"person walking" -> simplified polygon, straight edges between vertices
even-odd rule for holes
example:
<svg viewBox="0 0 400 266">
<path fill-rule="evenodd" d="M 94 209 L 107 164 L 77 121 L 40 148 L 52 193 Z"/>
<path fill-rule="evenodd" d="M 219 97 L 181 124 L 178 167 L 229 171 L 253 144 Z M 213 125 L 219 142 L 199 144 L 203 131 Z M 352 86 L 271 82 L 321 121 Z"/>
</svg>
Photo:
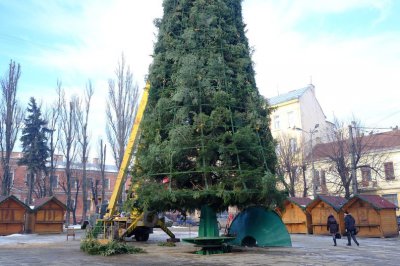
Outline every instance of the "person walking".
<svg viewBox="0 0 400 266">
<path fill-rule="evenodd" d="M 351 246 L 351 238 L 359 247 L 359 243 L 357 240 L 355 236 L 356 232 L 355 221 L 351 214 L 350 213 L 346 211 L 344 220 L 345 222 L 345 231 L 346 229 L 347 237 L 348 241 L 347 246 Z"/>
<path fill-rule="evenodd" d="M 336 234 L 338 233 L 338 229 L 339 227 L 337 222 L 333 214 L 331 214 L 328 216 L 327 223 L 327 230 L 329 231 L 333 238 L 334 246 L 337 246 L 336 239 Z"/>
</svg>

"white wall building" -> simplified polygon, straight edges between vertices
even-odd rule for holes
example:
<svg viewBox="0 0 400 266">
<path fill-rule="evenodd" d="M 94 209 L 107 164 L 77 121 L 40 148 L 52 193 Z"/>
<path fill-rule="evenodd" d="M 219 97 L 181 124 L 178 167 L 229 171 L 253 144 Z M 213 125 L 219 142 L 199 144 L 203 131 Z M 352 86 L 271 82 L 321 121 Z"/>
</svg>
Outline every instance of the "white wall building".
<svg viewBox="0 0 400 266">
<path fill-rule="evenodd" d="M 312 135 L 314 143 L 318 143 L 324 140 L 325 132 L 331 127 L 331 123 L 326 121 L 326 117 L 316 97 L 314 85 L 311 84 L 306 87 L 273 97 L 268 100 L 270 107 L 274 109 L 271 115 L 271 131 L 274 138 L 278 140 L 283 136 L 288 136 L 295 139 L 297 143 L 303 142 L 310 145 L 311 134 Z M 311 133 L 315 128 L 318 124 L 317 130 L 312 134 Z M 309 150 L 312 147 L 308 147 Z"/>
</svg>

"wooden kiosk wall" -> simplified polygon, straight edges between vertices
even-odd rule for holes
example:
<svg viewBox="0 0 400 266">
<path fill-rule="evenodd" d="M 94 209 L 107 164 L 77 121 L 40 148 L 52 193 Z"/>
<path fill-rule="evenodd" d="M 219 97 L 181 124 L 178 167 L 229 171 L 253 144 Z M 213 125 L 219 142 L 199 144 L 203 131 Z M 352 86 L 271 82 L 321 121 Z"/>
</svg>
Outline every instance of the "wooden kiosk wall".
<svg viewBox="0 0 400 266">
<path fill-rule="evenodd" d="M 284 209 L 281 213 L 282 220 L 284 223 L 289 233 L 294 234 L 298 233 L 303 234 L 311 234 L 312 230 L 311 215 L 305 210 L 305 206 L 303 207 L 297 202 L 288 199 L 284 203 Z M 307 202 L 312 202 L 309 198 Z"/>
<path fill-rule="evenodd" d="M 35 207 L 32 212 L 30 216 L 29 223 L 29 227 L 32 233 L 44 234 L 51 233 L 62 233 L 63 231 L 64 218 L 66 207 L 64 204 L 54 197 L 40 199 L 35 203 Z"/>
<path fill-rule="evenodd" d="M 311 215 L 312 222 L 312 226 L 313 234 L 318 235 L 331 235 L 327 229 L 327 219 L 330 214 L 334 214 L 333 215 L 338 223 L 339 227 L 339 231 L 341 234 L 345 234 L 344 217 L 344 212 L 341 208 L 346 201 L 343 197 L 326 196 L 322 197 L 323 196 L 319 196 L 309 204 L 306 209 Z"/>
<path fill-rule="evenodd" d="M 351 198 L 343 207 L 344 210 L 349 212 L 354 217 L 358 231 L 358 236 L 371 237 L 397 237 L 399 234 L 396 216 L 396 206 L 378 195 L 361 195 Z"/>
<path fill-rule="evenodd" d="M 29 207 L 15 197 L 11 195 L 7 197 L 0 197 L 0 235 L 7 235 L 19 233 L 23 233 L 25 228 L 25 221 L 27 214 L 29 211 Z"/>
</svg>

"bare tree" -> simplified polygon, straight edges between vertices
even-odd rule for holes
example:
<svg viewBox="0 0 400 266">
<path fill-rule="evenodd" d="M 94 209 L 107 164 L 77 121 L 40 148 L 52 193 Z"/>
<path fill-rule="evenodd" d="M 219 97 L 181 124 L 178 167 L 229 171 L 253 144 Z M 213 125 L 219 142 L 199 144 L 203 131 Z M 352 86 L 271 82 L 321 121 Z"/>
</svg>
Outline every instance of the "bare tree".
<svg viewBox="0 0 400 266">
<path fill-rule="evenodd" d="M 89 151 L 89 146 L 90 138 L 88 134 L 88 126 L 90 107 L 91 99 L 93 95 L 94 91 L 91 82 L 89 81 L 86 87 L 84 103 L 83 110 L 81 104 L 77 105 L 77 120 L 78 126 L 77 124 L 78 136 L 78 142 L 80 143 L 81 149 L 82 176 L 82 192 L 83 204 L 82 217 L 82 221 L 86 220 L 87 213 L 88 207 L 87 200 L 88 196 L 87 185 L 87 170 L 86 170 Z"/>
<path fill-rule="evenodd" d="M 106 133 L 109 144 L 110 144 L 116 167 L 119 169 L 121 165 L 129 137 L 132 126 L 134 122 L 134 117 L 136 112 L 138 99 L 138 88 L 137 84 L 133 84 L 133 76 L 128 65 L 126 66 L 123 53 L 115 71 L 116 80 L 112 79 L 109 80 L 109 87 L 107 105 L 106 111 L 107 119 Z M 118 198 L 118 202 L 122 202 L 122 195 Z M 122 184 L 123 186 L 127 180 L 122 180 Z"/>
<path fill-rule="evenodd" d="M 89 183 L 92 195 L 92 199 L 95 207 L 98 206 L 98 200 L 99 186 L 100 180 L 96 178 L 95 178 Z"/>
<path fill-rule="evenodd" d="M 382 171 L 381 166 L 386 155 L 382 153 L 372 152 L 377 148 L 376 141 L 376 137 L 373 135 L 363 135 L 358 129 L 354 141 L 354 151 L 349 140 L 349 133 L 348 128 L 343 121 L 340 121 L 335 117 L 332 131 L 327 133 L 328 143 L 317 144 L 314 149 L 315 158 L 321 160 L 326 159 L 327 168 L 322 170 L 328 173 L 332 178 L 328 181 L 335 194 L 344 194 L 347 199 L 351 196 L 351 184 L 353 179 L 351 157 L 353 151 L 355 157 L 354 166 L 355 170 L 359 169 L 363 167 L 367 167 L 372 171 L 380 175 Z M 359 121 L 353 123 L 354 128 L 360 128 L 361 126 Z"/>
<path fill-rule="evenodd" d="M 16 98 L 18 83 L 21 72 L 21 67 L 11 60 L 9 66 L 9 68 L 4 78 L 0 80 L 1 86 L 0 111 L 0 146 L 1 164 L 3 171 L 2 176 L 2 181 L 1 194 L 5 196 L 10 194 L 12 183 L 10 171 L 10 162 L 11 154 L 14 148 L 18 133 L 23 121 L 24 115 L 22 108 L 19 105 Z"/>
<path fill-rule="evenodd" d="M 49 134 L 48 138 L 49 154 L 50 159 L 49 163 L 48 180 L 49 185 L 48 188 L 48 192 L 49 196 L 53 196 L 53 187 L 55 180 L 56 182 L 55 175 L 55 169 L 57 161 L 55 155 L 56 148 L 58 144 L 59 136 L 59 131 L 56 130 L 60 114 L 61 106 L 61 94 L 62 96 L 61 90 L 62 84 L 60 80 L 57 80 L 57 85 L 56 90 L 57 98 L 55 102 L 46 110 L 45 114 L 45 118 L 48 122 Z"/>
<path fill-rule="evenodd" d="M 302 146 L 301 153 L 302 153 L 301 157 L 300 166 L 301 176 L 302 174 L 303 192 L 302 197 L 307 197 L 308 195 L 308 191 L 310 188 L 307 179 L 306 172 L 308 167 L 308 163 L 306 160 L 306 155 L 305 151 L 304 146 Z"/>
<path fill-rule="evenodd" d="M 103 140 L 101 139 L 99 143 L 100 144 L 99 148 L 100 159 L 99 163 L 101 176 L 101 189 L 102 187 L 101 194 L 101 198 L 103 202 L 105 199 L 105 170 L 106 152 L 106 145 L 105 143 L 103 148 Z M 96 201 L 96 205 L 97 207 L 97 203 Z"/>
<path fill-rule="evenodd" d="M 73 193 L 74 199 L 73 204 L 71 204 L 72 213 L 73 217 L 73 224 L 77 224 L 76 212 L 78 203 L 79 193 L 80 187 L 82 186 L 83 182 L 83 180 L 77 178 L 75 182 L 76 184 L 75 186 L 76 190 L 74 194 Z M 83 202 L 86 202 L 86 199 L 83 199 Z M 76 176 L 78 176 L 77 174 Z"/>
<path fill-rule="evenodd" d="M 134 120 L 138 99 L 138 86 L 133 83 L 133 77 L 131 72 L 129 66 L 126 66 L 124 55 L 122 53 L 121 58 L 115 71 L 116 80 L 112 79 L 109 80 L 109 86 L 106 112 L 107 118 L 107 123 L 106 130 L 107 136 L 115 162 L 116 167 L 119 169 L 121 164 L 129 136 Z"/>
<path fill-rule="evenodd" d="M 72 212 L 73 224 L 77 224 L 76 214 L 77 204 L 78 206 L 79 193 L 82 183 L 82 178 L 79 177 L 80 172 L 78 165 L 71 163 L 70 173 L 71 175 L 70 177 L 66 176 L 65 175 L 63 179 L 61 179 L 59 183 L 61 187 L 66 194 L 70 193 L 70 198 L 69 202 L 67 206 L 68 208 L 67 213 Z M 67 224 L 69 224 L 68 221 L 67 219 Z"/>
<path fill-rule="evenodd" d="M 58 125 L 60 138 L 59 143 L 60 150 L 65 158 L 65 176 L 66 178 L 64 191 L 67 197 L 67 204 L 66 223 L 69 224 L 70 214 L 73 209 L 71 203 L 71 189 L 72 167 L 71 169 L 72 164 L 75 160 L 77 153 L 77 131 L 76 127 L 77 123 L 76 106 L 78 105 L 79 101 L 78 97 L 74 96 L 68 104 L 65 98 L 65 94 L 63 90 L 59 90 L 61 100 L 60 117 Z"/>
<path fill-rule="evenodd" d="M 290 196 L 295 197 L 299 187 L 301 186 L 303 187 L 303 191 L 307 189 L 306 182 L 304 178 L 302 183 L 299 178 L 302 172 L 303 163 L 303 146 L 298 144 L 296 139 L 291 136 L 287 134 L 281 134 L 278 140 L 278 144 L 276 150 L 277 157 L 278 161 L 277 173 L 284 178 L 282 181 L 285 187 L 288 191 Z"/>
<path fill-rule="evenodd" d="M 33 192 L 36 198 L 41 198 L 46 197 L 47 187 L 46 179 L 46 175 L 42 172 L 39 172 L 35 177 L 33 184 L 32 192 Z M 29 196 L 28 197 L 29 199 Z"/>
</svg>

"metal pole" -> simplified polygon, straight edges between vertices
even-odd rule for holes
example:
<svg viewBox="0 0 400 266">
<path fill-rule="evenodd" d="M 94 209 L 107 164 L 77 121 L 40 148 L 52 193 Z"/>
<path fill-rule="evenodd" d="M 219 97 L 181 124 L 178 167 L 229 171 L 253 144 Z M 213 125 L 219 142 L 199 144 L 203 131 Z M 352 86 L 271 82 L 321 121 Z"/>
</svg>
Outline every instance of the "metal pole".
<svg viewBox="0 0 400 266">
<path fill-rule="evenodd" d="M 355 153 L 355 149 L 353 136 L 352 125 L 349 125 L 349 136 L 351 152 L 351 165 L 352 163 L 351 171 L 352 177 L 353 191 L 353 195 L 359 194 L 358 193 L 358 187 L 356 173 Z"/>
<path fill-rule="evenodd" d="M 313 191 L 313 195 L 315 199 L 317 195 L 316 190 L 317 190 L 316 187 L 315 170 L 314 166 L 313 151 L 313 134 L 314 132 L 310 130 L 310 139 L 311 151 L 310 156 L 311 154 L 312 171 L 312 177 Z"/>
</svg>

